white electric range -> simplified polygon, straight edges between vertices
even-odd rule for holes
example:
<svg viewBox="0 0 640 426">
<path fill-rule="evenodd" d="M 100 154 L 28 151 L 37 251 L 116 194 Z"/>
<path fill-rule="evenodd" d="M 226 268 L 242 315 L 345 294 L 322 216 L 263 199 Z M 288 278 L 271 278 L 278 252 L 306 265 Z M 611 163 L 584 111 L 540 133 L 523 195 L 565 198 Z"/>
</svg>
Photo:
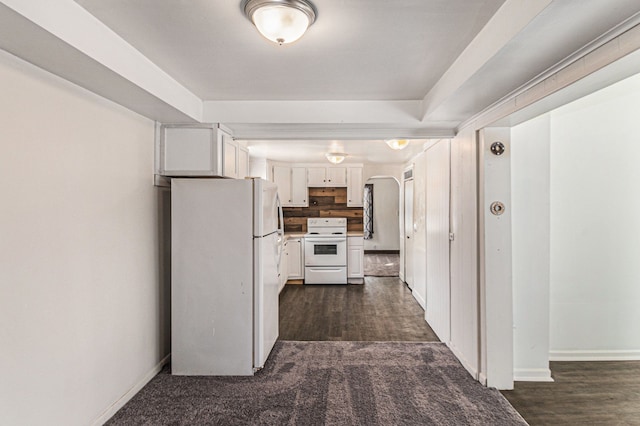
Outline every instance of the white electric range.
<svg viewBox="0 0 640 426">
<path fill-rule="evenodd" d="M 305 284 L 347 284 L 347 218 L 309 218 L 307 222 L 307 233 L 304 238 L 305 272 Z"/>
</svg>

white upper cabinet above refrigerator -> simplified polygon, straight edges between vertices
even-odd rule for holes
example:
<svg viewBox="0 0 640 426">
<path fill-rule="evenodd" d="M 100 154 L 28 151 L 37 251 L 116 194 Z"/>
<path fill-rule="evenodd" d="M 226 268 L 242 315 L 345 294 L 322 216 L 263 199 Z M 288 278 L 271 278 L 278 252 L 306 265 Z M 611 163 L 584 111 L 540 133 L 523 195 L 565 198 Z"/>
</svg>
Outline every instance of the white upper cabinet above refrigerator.
<svg viewBox="0 0 640 426">
<path fill-rule="evenodd" d="M 190 177 L 194 176 L 244 178 L 248 171 L 248 153 L 245 148 L 240 147 L 226 128 L 219 124 L 184 125 L 172 124 L 161 125 L 159 163 L 158 174 L 164 176 L 177 177 L 181 176 Z"/>
</svg>

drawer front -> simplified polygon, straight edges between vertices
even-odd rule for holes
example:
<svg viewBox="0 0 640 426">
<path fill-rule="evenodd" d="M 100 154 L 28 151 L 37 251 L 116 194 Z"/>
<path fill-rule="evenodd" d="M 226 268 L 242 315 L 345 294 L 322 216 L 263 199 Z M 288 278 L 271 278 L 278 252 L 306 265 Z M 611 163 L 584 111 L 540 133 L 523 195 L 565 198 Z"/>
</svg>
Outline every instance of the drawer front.
<svg viewBox="0 0 640 426">
<path fill-rule="evenodd" d="M 347 284 L 347 269 L 345 265 L 344 267 L 305 267 L 305 284 Z"/>
</svg>

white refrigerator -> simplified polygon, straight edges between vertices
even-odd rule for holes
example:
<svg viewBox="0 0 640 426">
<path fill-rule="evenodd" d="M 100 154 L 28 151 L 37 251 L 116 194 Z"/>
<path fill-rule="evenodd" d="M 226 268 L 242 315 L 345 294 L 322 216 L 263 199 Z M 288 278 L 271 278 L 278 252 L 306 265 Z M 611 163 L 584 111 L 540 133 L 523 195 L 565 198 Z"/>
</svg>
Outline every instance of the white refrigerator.
<svg viewBox="0 0 640 426">
<path fill-rule="evenodd" d="M 282 216 L 276 185 L 261 179 L 243 179 L 176 178 L 171 180 L 172 266 L 172 361 L 172 375 L 253 375 L 256 370 L 262 368 L 278 336 L 278 303 L 279 287 L 278 270 L 282 249 Z"/>
</svg>

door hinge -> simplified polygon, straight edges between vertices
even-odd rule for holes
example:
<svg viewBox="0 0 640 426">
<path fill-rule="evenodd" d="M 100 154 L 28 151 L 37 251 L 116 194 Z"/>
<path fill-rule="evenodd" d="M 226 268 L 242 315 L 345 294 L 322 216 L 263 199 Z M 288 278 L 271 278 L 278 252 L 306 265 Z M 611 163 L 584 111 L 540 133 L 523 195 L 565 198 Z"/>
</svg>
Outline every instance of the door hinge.
<svg viewBox="0 0 640 426">
<path fill-rule="evenodd" d="M 449 235 L 449 241 L 454 241 L 455 238 L 455 234 L 452 232 L 450 232 Z"/>
</svg>

